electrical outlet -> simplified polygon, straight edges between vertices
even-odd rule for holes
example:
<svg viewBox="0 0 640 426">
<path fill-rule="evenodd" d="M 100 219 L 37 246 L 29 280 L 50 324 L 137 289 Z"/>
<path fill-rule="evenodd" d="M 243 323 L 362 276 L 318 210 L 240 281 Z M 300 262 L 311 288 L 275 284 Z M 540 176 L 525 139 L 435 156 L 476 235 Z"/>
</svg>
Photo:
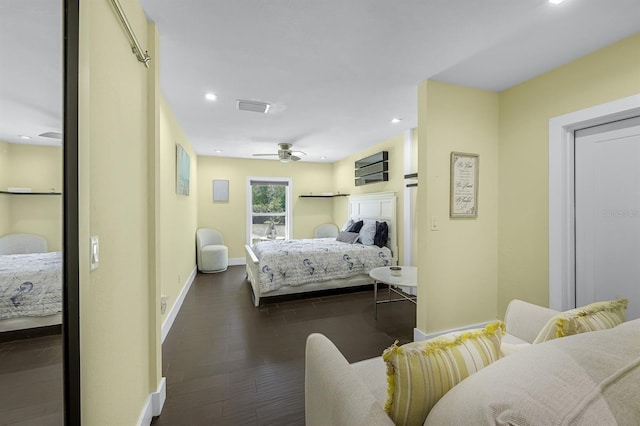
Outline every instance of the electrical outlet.
<svg viewBox="0 0 640 426">
<path fill-rule="evenodd" d="M 168 296 L 164 295 L 162 295 L 161 298 L 161 304 L 160 306 L 161 310 L 161 314 L 164 314 L 166 310 Z"/>
</svg>

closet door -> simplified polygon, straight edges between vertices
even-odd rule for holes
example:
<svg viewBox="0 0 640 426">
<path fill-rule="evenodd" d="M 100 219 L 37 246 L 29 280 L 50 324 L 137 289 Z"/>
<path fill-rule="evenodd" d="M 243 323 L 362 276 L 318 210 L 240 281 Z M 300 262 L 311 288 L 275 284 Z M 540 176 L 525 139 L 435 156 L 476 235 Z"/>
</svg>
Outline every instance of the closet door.
<svg viewBox="0 0 640 426">
<path fill-rule="evenodd" d="M 576 307 L 593 302 L 621 297 L 629 298 L 628 319 L 640 318 L 640 117 L 638 117 L 576 132 L 575 145 L 576 269 Z"/>
</svg>

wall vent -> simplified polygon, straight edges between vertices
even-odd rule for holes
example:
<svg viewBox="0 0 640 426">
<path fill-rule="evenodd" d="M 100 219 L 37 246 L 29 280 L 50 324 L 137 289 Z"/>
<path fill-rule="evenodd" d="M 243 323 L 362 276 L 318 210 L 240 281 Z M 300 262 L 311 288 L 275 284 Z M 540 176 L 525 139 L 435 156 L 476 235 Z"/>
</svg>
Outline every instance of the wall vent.
<svg viewBox="0 0 640 426">
<path fill-rule="evenodd" d="M 238 110 L 262 113 L 266 114 L 268 112 L 271 105 L 268 103 L 238 99 L 237 104 Z"/>
</svg>

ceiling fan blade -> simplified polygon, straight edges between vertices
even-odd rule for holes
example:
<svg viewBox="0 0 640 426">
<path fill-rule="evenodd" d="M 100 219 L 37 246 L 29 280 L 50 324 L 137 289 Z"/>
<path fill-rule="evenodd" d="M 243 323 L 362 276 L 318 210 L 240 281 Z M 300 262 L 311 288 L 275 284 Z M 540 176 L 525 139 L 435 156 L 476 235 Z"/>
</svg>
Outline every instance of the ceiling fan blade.
<svg viewBox="0 0 640 426">
<path fill-rule="evenodd" d="M 251 154 L 254 156 L 278 156 L 278 154 L 276 153 L 260 153 L 256 154 Z"/>
<path fill-rule="evenodd" d="M 305 152 L 301 151 L 291 151 L 292 154 L 298 155 L 302 155 L 306 156 L 307 154 Z"/>
<path fill-rule="evenodd" d="M 293 155 L 292 155 L 288 158 L 292 161 L 297 161 L 301 160 L 301 158 L 297 156 Z"/>
</svg>

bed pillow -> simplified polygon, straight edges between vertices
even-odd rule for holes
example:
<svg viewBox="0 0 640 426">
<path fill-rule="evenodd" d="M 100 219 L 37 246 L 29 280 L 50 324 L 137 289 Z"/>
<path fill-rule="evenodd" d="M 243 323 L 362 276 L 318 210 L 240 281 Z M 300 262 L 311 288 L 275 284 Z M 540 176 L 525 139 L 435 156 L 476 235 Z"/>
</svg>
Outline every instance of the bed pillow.
<svg viewBox="0 0 640 426">
<path fill-rule="evenodd" d="M 376 231 L 376 220 L 364 220 L 363 225 L 359 232 L 359 241 L 364 245 L 374 245 L 374 239 Z"/>
<path fill-rule="evenodd" d="M 612 328 L 624 322 L 626 318 L 626 310 L 628 303 L 628 299 L 618 299 L 616 300 L 592 303 L 583 307 L 570 310 L 556 315 L 550 319 L 537 336 L 533 343 L 535 344 L 562 337 L 586 332 L 602 330 Z"/>
<path fill-rule="evenodd" d="M 423 425 L 430 410 L 443 395 L 464 379 L 500 358 L 500 346 L 505 327 L 502 321 L 495 321 L 484 328 L 457 333 L 424 341 L 409 343 L 399 347 L 394 344 L 383 352 L 383 359 L 387 365 L 388 392 L 385 410 L 396 425 Z"/>
<path fill-rule="evenodd" d="M 387 244 L 388 236 L 388 224 L 385 222 L 380 222 L 376 221 L 376 230 L 374 238 L 374 244 L 379 247 L 383 247 Z"/>
<path fill-rule="evenodd" d="M 353 225 L 354 221 L 353 219 L 349 219 L 343 226 L 340 230 L 341 231 L 347 231 L 347 229 Z"/>
<path fill-rule="evenodd" d="M 346 232 L 359 233 L 364 223 L 361 219 L 360 221 L 355 222 L 350 226 L 347 228 Z"/>
<path fill-rule="evenodd" d="M 336 241 L 343 242 L 351 244 L 354 244 L 357 240 L 359 236 L 359 234 L 350 232 L 342 231 L 344 232 L 340 232 L 336 238 Z"/>
</svg>

